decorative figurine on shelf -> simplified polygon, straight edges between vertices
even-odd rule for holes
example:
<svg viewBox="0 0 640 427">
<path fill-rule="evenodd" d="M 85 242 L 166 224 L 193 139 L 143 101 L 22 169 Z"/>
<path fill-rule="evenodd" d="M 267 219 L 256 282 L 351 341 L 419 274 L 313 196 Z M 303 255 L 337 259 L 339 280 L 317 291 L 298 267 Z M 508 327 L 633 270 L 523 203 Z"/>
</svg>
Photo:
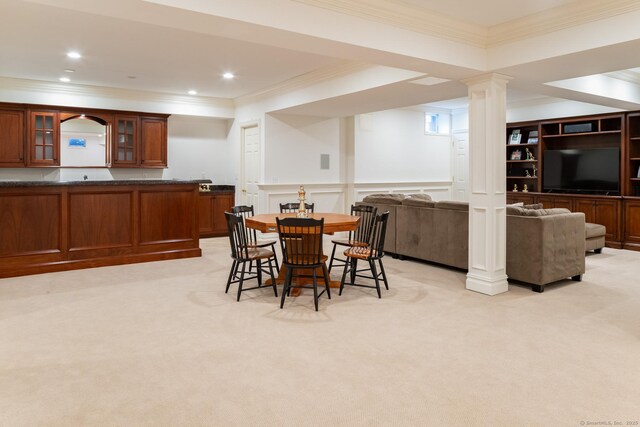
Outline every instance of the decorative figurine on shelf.
<svg viewBox="0 0 640 427">
<path fill-rule="evenodd" d="M 536 178 L 537 178 L 537 169 L 535 165 L 533 167 L 533 176 L 531 177 Z"/>
<path fill-rule="evenodd" d="M 525 177 L 531 178 L 532 177 L 528 169 L 526 170 L 525 171 Z"/>
<path fill-rule="evenodd" d="M 524 184 L 522 192 L 528 192 L 528 189 L 527 184 Z"/>
<path fill-rule="evenodd" d="M 526 160 L 530 160 L 534 161 L 535 159 L 531 151 L 527 148 L 525 150 L 526 156 Z"/>
<path fill-rule="evenodd" d="M 299 191 L 298 190 L 299 200 L 300 204 L 299 205 L 298 211 L 296 215 L 296 217 L 301 218 L 307 218 L 308 216 L 305 205 L 305 197 L 306 193 L 303 186 L 301 184 Z"/>
<path fill-rule="evenodd" d="M 514 187 L 512 191 L 514 192 L 518 192 L 518 188 L 517 184 L 514 184 Z"/>
</svg>

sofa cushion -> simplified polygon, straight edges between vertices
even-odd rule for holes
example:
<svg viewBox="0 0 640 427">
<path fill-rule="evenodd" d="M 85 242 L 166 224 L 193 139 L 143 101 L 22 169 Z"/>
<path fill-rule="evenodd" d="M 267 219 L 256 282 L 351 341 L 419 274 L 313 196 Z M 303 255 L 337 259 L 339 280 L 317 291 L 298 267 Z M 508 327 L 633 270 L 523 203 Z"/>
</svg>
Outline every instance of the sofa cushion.
<svg viewBox="0 0 640 427">
<path fill-rule="evenodd" d="M 423 207 L 427 207 L 431 208 L 435 207 L 436 203 L 435 201 L 418 198 L 411 197 L 407 197 L 402 201 L 402 205 L 410 206 Z"/>
<path fill-rule="evenodd" d="M 544 207 L 542 203 L 536 203 L 538 204 L 533 204 L 523 205 L 524 208 L 529 209 L 543 209 Z"/>
<path fill-rule="evenodd" d="M 585 226 L 585 238 L 587 239 L 592 238 L 601 237 L 605 236 L 606 232 L 606 227 L 602 225 L 598 224 L 590 223 L 586 223 Z"/>
<path fill-rule="evenodd" d="M 449 201 L 442 201 L 436 203 L 435 207 L 441 209 L 457 210 L 462 211 L 467 211 L 469 210 L 469 206 L 467 202 Z"/>
<path fill-rule="evenodd" d="M 378 193 L 374 194 L 368 195 L 363 199 L 364 202 L 373 203 L 396 204 L 400 204 L 404 200 L 406 196 L 400 193 Z"/>
<path fill-rule="evenodd" d="M 528 209 L 524 207 L 511 206 L 507 206 L 506 211 L 507 215 L 524 216 L 544 216 L 555 215 L 559 214 L 570 213 L 569 209 L 561 208 L 539 209 Z"/>
<path fill-rule="evenodd" d="M 406 198 L 417 199 L 431 201 L 432 199 L 430 195 L 422 193 L 418 193 L 416 194 L 410 194 L 406 196 Z"/>
</svg>

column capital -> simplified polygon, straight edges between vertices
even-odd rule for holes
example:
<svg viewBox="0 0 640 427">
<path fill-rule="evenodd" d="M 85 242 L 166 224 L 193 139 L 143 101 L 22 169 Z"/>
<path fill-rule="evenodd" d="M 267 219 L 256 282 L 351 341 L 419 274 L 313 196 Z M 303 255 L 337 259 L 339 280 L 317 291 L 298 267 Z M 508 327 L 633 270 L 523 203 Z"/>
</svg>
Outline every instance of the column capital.
<svg viewBox="0 0 640 427">
<path fill-rule="evenodd" d="M 465 79 L 461 81 L 470 87 L 481 84 L 492 82 L 499 82 L 506 85 L 509 81 L 513 80 L 513 77 L 497 73 L 488 73 L 480 75 Z"/>
</svg>

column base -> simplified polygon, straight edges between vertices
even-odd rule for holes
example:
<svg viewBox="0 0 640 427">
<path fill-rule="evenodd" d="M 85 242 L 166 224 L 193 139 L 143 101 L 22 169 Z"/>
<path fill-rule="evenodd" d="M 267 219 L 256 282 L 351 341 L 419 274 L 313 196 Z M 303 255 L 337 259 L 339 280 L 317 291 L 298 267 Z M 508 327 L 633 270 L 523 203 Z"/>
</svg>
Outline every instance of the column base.
<svg viewBox="0 0 640 427">
<path fill-rule="evenodd" d="M 468 273 L 466 283 L 466 289 L 488 295 L 496 295 L 508 291 L 508 283 L 506 275 L 495 278 L 488 278 Z"/>
</svg>

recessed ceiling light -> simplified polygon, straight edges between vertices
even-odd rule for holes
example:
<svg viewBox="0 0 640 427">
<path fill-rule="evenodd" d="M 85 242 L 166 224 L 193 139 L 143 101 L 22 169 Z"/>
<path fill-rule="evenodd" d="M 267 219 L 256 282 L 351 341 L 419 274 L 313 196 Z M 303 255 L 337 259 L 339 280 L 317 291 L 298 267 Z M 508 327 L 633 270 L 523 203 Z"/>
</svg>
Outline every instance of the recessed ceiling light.
<svg viewBox="0 0 640 427">
<path fill-rule="evenodd" d="M 190 95 L 197 95 L 197 91 L 195 90 L 189 90 L 188 93 Z"/>
<path fill-rule="evenodd" d="M 75 51 L 71 51 L 67 53 L 67 57 L 74 59 L 78 59 L 82 57 L 81 54 Z"/>
<path fill-rule="evenodd" d="M 69 73 L 74 73 L 75 71 L 75 69 L 65 69 L 64 72 Z"/>
<path fill-rule="evenodd" d="M 223 78 L 228 79 L 232 79 L 234 78 L 234 74 L 230 72 L 226 72 L 223 74 Z"/>
<path fill-rule="evenodd" d="M 58 79 L 62 82 L 70 82 L 70 79 L 67 77 L 61 77 Z"/>
</svg>

